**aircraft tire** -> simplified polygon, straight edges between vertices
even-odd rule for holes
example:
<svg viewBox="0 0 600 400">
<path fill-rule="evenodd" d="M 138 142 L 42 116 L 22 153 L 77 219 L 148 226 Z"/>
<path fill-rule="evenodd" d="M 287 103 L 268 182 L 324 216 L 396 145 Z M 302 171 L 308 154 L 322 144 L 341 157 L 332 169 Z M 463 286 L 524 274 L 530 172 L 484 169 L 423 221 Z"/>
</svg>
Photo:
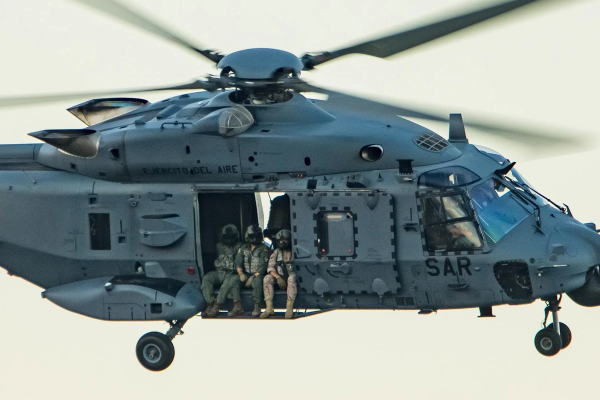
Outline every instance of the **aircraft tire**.
<svg viewBox="0 0 600 400">
<path fill-rule="evenodd" d="M 170 339 L 165 335 L 159 332 L 149 332 L 140 338 L 136 346 L 136 353 L 138 360 L 142 366 L 151 371 L 161 371 L 169 367 L 173 360 L 175 355 L 175 349 Z"/>
<path fill-rule="evenodd" d="M 572 339 L 572 335 L 571 331 L 567 325 L 561 322 L 559 324 L 560 329 L 560 333 L 562 344 L 562 349 L 564 349 L 569 346 L 570 343 Z M 554 329 L 554 327 L 553 323 L 552 323 L 548 325 L 547 329 Z"/>
<path fill-rule="evenodd" d="M 560 351 L 562 347 L 562 342 L 560 336 L 552 329 L 545 328 L 539 331 L 536 335 L 534 340 L 535 346 L 539 353 L 543 355 L 548 357 L 556 355 Z"/>
</svg>

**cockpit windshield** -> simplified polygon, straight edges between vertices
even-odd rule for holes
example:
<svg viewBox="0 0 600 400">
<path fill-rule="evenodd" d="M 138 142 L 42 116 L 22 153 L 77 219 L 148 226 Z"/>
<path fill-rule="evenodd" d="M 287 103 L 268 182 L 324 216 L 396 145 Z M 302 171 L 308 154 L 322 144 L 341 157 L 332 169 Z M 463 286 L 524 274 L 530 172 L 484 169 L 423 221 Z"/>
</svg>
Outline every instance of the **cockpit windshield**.
<svg viewBox="0 0 600 400">
<path fill-rule="evenodd" d="M 474 145 L 475 148 L 481 153 L 489 157 L 500 164 L 500 165 L 505 166 L 509 164 L 510 162 L 508 159 L 496 151 L 487 147 L 479 145 Z"/>
<path fill-rule="evenodd" d="M 549 204 L 545 197 L 538 193 L 533 187 L 516 168 L 512 168 L 506 175 L 506 179 L 514 184 L 519 189 L 527 193 L 528 196 L 534 199 L 539 206 L 544 206 Z M 500 166 L 505 167 L 509 165 L 510 161 L 499 153 L 492 149 L 479 145 L 474 145 L 479 152 L 489 157 L 498 163 Z"/>
<path fill-rule="evenodd" d="M 517 194 L 512 192 L 508 187 L 499 180 L 494 178 L 490 178 L 482 183 L 470 189 L 470 194 L 472 203 L 478 216 L 483 233 L 488 242 L 492 243 L 496 243 L 522 221 L 534 212 L 534 207 Z"/>
</svg>

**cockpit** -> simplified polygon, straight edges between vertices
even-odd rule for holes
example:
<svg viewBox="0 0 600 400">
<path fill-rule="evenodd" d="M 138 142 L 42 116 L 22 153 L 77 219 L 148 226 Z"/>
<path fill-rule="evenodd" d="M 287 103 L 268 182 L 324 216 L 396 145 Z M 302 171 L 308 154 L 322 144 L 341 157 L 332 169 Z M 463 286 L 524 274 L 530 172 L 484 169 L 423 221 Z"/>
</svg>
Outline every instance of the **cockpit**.
<svg viewBox="0 0 600 400">
<path fill-rule="evenodd" d="M 418 180 L 419 190 L 418 194 L 419 214 L 424 242 L 424 251 L 430 253 L 460 252 L 464 251 L 473 252 L 483 251 L 486 245 L 493 246 L 518 225 L 531 215 L 535 215 L 539 222 L 540 208 L 550 204 L 564 212 L 563 208 L 553 203 L 532 188 L 522 176 L 511 165 L 510 161 L 494 151 L 483 147 L 477 147 L 478 151 L 495 160 L 499 165 L 498 171 L 506 170 L 482 179 L 479 175 L 462 166 L 445 167 L 423 173 Z"/>
<path fill-rule="evenodd" d="M 469 192 L 472 204 L 478 217 L 481 228 L 486 240 L 490 244 L 495 244 L 516 226 L 535 211 L 532 205 L 516 194 L 497 178 L 490 178 L 482 183 L 471 188 Z"/>
</svg>

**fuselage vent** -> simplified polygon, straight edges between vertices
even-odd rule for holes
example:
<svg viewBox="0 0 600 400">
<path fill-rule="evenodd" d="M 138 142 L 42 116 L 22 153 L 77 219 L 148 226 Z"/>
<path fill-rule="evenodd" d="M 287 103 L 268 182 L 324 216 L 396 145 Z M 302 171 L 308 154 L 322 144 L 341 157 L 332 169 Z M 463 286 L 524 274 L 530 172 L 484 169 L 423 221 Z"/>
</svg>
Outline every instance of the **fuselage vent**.
<svg viewBox="0 0 600 400">
<path fill-rule="evenodd" d="M 445 139 L 438 135 L 434 133 L 430 132 L 426 132 L 419 135 L 414 139 L 416 144 L 420 147 L 429 151 L 438 152 L 444 149 L 450 145 Z"/>
</svg>

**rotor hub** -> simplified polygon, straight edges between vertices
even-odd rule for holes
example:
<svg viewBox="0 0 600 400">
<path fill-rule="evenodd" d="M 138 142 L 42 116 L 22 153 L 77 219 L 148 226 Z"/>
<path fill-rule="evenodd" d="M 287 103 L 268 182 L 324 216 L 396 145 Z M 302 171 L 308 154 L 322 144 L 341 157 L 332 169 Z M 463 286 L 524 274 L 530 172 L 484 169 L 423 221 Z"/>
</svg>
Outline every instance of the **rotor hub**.
<svg viewBox="0 0 600 400">
<path fill-rule="evenodd" d="M 221 74 L 222 77 L 228 76 L 246 80 L 276 80 L 288 76 L 297 77 L 303 68 L 303 63 L 298 57 L 288 52 L 280 50 L 267 48 L 254 48 L 235 52 L 227 55 L 220 60 L 217 67 L 222 69 Z"/>
</svg>

